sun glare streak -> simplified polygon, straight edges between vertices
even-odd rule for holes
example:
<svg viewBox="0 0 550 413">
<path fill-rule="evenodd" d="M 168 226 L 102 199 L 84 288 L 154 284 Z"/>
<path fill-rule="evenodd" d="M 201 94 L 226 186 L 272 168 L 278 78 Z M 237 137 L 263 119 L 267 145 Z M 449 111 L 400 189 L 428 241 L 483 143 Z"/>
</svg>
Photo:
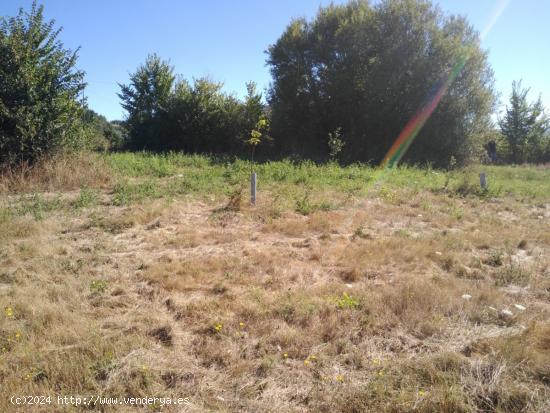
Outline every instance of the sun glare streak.
<svg viewBox="0 0 550 413">
<path fill-rule="evenodd" d="M 448 77 L 438 89 L 434 97 L 409 121 L 396 140 L 384 158 L 381 165 L 383 168 L 396 166 L 402 158 L 426 122 L 437 107 L 442 98 L 464 67 L 467 60 L 467 56 L 462 56 L 452 69 Z"/>
<path fill-rule="evenodd" d="M 486 26 L 480 35 L 480 40 L 482 40 L 486 37 L 509 4 L 512 0 L 499 0 L 495 7 L 491 18 Z"/>
<path fill-rule="evenodd" d="M 383 177 L 384 173 L 397 165 L 403 157 L 426 122 L 430 117 L 449 88 L 465 66 L 469 58 L 467 52 L 457 60 L 457 62 L 450 72 L 447 78 L 436 90 L 435 94 L 414 116 L 406 125 L 390 148 L 383 160 L 378 171 L 376 172 L 372 183 L 375 184 Z M 494 26 L 501 15 L 509 4 L 511 0 L 499 0 L 494 10 L 488 23 L 480 35 L 480 41 L 484 39 Z"/>
</svg>

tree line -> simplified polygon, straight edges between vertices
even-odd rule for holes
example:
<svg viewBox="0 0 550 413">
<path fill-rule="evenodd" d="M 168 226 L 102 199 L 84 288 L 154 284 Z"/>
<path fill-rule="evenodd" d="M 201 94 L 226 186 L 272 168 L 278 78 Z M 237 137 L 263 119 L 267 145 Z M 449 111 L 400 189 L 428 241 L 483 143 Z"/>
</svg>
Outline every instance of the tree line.
<svg viewBox="0 0 550 413">
<path fill-rule="evenodd" d="M 267 49 L 267 62 L 273 79 L 264 98 L 253 82 L 247 83 L 247 95 L 241 99 L 224 92 L 222 84 L 207 78 L 188 80 L 177 74 L 168 61 L 152 53 L 120 86 L 119 98 L 126 113 L 124 121 L 110 122 L 88 108 L 82 94 L 85 87 L 85 74 L 77 68 L 78 51 L 67 50 L 58 39 L 59 31 L 53 21 L 45 21 L 42 7 L 35 2 L 28 12 L 21 10 L 16 17 L 3 17 L 0 23 L 0 164 L 33 162 L 43 156 L 72 149 L 175 151 L 243 156 L 252 144 L 264 158 L 289 156 L 323 161 L 330 159 L 341 162 L 380 162 L 405 125 L 423 107 L 430 104 L 450 77 L 454 78 L 404 158 L 408 163 L 427 163 L 443 167 L 450 163 L 484 159 L 487 144 L 495 145 L 501 162 L 550 162 L 549 122 L 540 99 L 532 103 L 528 99 L 528 90 L 516 82 L 506 110 L 496 123 L 492 118 L 497 103 L 492 71 L 485 51 L 480 47 L 478 34 L 464 17 L 444 14 L 438 7 L 425 0 L 384 0 L 374 5 L 365 0 L 355 0 L 343 5 L 321 7 L 314 19 L 293 19 L 277 41 Z"/>
<path fill-rule="evenodd" d="M 261 95 L 253 82 L 247 83 L 247 95 L 243 101 L 221 91 L 223 85 L 206 78 L 195 79 L 192 83 L 182 78 L 176 79 L 174 68 L 153 53 L 131 76 L 129 83 L 120 85 L 121 90 L 119 96 L 128 115 L 126 122 L 129 135 L 128 148 L 138 150 L 166 151 L 170 150 L 197 153 L 231 154 L 238 155 L 242 152 L 252 130 L 260 119 L 267 116 Z"/>
</svg>

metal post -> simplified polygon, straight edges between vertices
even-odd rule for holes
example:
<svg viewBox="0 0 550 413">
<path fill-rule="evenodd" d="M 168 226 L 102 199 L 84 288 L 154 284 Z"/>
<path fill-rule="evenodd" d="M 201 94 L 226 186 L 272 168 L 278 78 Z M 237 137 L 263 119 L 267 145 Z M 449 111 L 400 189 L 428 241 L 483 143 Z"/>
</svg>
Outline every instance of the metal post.
<svg viewBox="0 0 550 413">
<path fill-rule="evenodd" d="M 485 190 L 487 189 L 487 185 L 486 174 L 483 172 L 481 172 L 479 176 L 480 180 L 480 184 L 483 190 Z"/>
<path fill-rule="evenodd" d="M 257 176 L 255 172 L 254 172 L 252 173 L 251 174 L 251 203 L 254 207 L 256 204 L 256 195 L 257 183 L 256 185 L 257 180 Z"/>
</svg>

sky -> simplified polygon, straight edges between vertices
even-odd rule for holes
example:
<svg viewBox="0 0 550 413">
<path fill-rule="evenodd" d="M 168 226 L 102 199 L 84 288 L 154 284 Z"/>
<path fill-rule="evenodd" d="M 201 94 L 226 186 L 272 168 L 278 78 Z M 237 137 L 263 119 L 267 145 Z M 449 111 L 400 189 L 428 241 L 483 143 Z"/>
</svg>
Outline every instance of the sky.
<svg viewBox="0 0 550 413">
<path fill-rule="evenodd" d="M 145 59 L 148 54 L 155 52 L 175 66 L 175 72 L 188 79 L 207 76 L 214 80 L 223 82 L 225 91 L 241 97 L 245 94 L 245 82 L 253 80 L 263 90 L 269 86 L 270 74 L 267 66 L 265 50 L 276 41 L 292 18 L 297 17 L 313 18 L 319 7 L 331 3 L 324 0 L 190 0 L 186 1 L 176 0 L 42 0 L 47 18 L 56 20 L 56 26 L 64 27 L 59 37 L 66 47 L 73 49 L 80 47 L 78 67 L 86 72 L 86 96 L 90 107 L 110 120 L 123 119 L 124 114 L 117 96 L 119 89 L 117 83 L 127 83 L 130 75 Z M 540 94 L 546 107 L 550 109 L 550 25 L 547 20 L 550 13 L 550 0 L 435 0 L 444 12 L 465 15 L 480 33 L 491 27 L 480 43 L 489 53 L 489 61 L 495 73 L 495 88 L 500 95 L 500 111 L 510 96 L 512 80 L 523 80 L 523 86 L 531 88 L 530 97 L 533 101 Z M 0 0 L 0 16 L 14 16 L 20 7 L 28 10 L 33 0 Z M 496 12 L 506 6 L 500 15 Z M 337 0 L 333 3 L 345 3 Z"/>
</svg>

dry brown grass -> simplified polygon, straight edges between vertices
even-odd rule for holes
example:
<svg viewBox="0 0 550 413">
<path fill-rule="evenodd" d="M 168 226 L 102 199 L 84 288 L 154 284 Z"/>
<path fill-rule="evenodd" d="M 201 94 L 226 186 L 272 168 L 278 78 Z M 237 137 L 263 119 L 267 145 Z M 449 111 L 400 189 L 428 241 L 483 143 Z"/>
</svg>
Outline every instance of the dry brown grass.
<svg viewBox="0 0 550 413">
<path fill-rule="evenodd" d="M 85 153 L 61 154 L 51 158 L 45 158 L 32 165 L 23 164 L 16 168 L 0 169 L 0 193 L 18 193 L 36 191 L 70 190 L 82 187 L 103 187 L 111 181 L 112 176 L 105 162 L 98 156 Z"/>
<path fill-rule="evenodd" d="M 363 200 L 339 210 L 313 212 L 306 216 L 275 206 L 272 199 L 254 209 L 236 202 L 208 204 L 186 199 L 152 201 L 119 208 L 107 202 L 78 211 L 54 210 L 41 220 L 27 216 L 0 221 L 0 334 L 2 395 L 23 394 L 190 397 L 189 411 L 436 412 L 547 412 L 550 407 L 549 246 L 546 222 L 530 215 L 529 205 L 506 199 L 504 205 L 430 194 L 410 196 L 397 192 Z M 29 178 L 19 188 L 73 187 L 81 181 L 60 177 L 36 181 Z M 136 411 L 130 407 L 95 406 L 96 411 Z M 0 411 L 16 411 L 4 396 L 0 401 Z M 76 411 L 70 408 L 38 407 L 32 411 Z M 172 406 L 161 411 L 183 411 Z"/>
</svg>

